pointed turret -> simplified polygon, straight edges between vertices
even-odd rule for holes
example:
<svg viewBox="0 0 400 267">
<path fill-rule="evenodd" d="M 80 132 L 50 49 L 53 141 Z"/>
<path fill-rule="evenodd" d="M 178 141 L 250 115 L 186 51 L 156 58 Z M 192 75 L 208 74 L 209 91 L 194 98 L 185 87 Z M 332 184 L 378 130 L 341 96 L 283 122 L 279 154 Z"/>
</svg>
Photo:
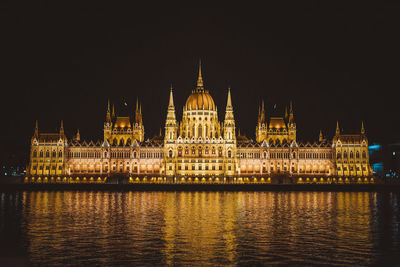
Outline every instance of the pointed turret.
<svg viewBox="0 0 400 267">
<path fill-rule="evenodd" d="M 320 130 L 319 137 L 319 142 L 323 142 L 324 141 L 323 138 L 322 130 Z"/>
<path fill-rule="evenodd" d="M 173 89 L 171 84 L 170 92 L 169 103 L 167 112 L 167 116 L 165 126 L 165 140 L 169 140 L 169 142 L 177 137 L 177 124 L 176 120 L 174 103 L 173 98 Z"/>
<path fill-rule="evenodd" d="M 110 105 L 110 101 L 108 98 L 107 109 L 106 120 L 107 122 L 111 122 L 111 116 Z"/>
<path fill-rule="evenodd" d="M 115 119 L 115 107 L 113 103 L 112 110 L 112 119 Z"/>
<path fill-rule="evenodd" d="M 228 91 L 227 106 L 228 107 L 232 107 L 231 95 L 230 88 L 229 86 Z"/>
<path fill-rule="evenodd" d="M 235 139 L 235 123 L 233 109 L 231 97 L 230 86 L 228 89 L 227 103 L 225 115 L 224 126 L 224 139 L 229 140 Z"/>
<path fill-rule="evenodd" d="M 362 120 L 361 129 L 361 134 L 364 135 L 365 134 L 365 130 L 363 121 Z"/>
<path fill-rule="evenodd" d="M 64 133 L 63 120 L 61 120 L 60 133 L 59 131 L 61 137 L 62 135 L 63 137 Z"/>
<path fill-rule="evenodd" d="M 76 141 L 80 141 L 80 133 L 78 128 L 77 131 L 75 139 Z"/>
<path fill-rule="evenodd" d="M 202 77 L 201 68 L 201 59 L 199 62 L 199 70 L 197 84 L 197 88 L 195 89 L 202 91 L 204 90 L 204 86 Z"/>
<path fill-rule="evenodd" d="M 34 137 L 38 137 L 39 136 L 38 121 L 36 120 L 35 126 Z"/>
<path fill-rule="evenodd" d="M 140 124 L 140 113 L 139 106 L 138 97 L 136 103 L 135 118 L 135 123 Z"/>
<path fill-rule="evenodd" d="M 173 88 L 171 83 L 170 94 L 169 103 L 169 107 L 174 107 L 173 94 Z"/>
<path fill-rule="evenodd" d="M 264 104 L 264 100 L 262 100 L 262 104 L 260 117 L 260 121 L 261 123 L 265 123 L 265 111 Z"/>
<path fill-rule="evenodd" d="M 288 116 L 287 105 L 285 108 L 285 112 L 284 117 L 286 122 L 288 120 Z"/>
<path fill-rule="evenodd" d="M 336 134 L 337 136 L 341 134 L 340 133 L 339 123 L 337 120 L 336 130 Z"/>
<path fill-rule="evenodd" d="M 292 101 L 290 103 L 289 118 L 289 123 L 294 123 L 294 115 Z"/>
</svg>

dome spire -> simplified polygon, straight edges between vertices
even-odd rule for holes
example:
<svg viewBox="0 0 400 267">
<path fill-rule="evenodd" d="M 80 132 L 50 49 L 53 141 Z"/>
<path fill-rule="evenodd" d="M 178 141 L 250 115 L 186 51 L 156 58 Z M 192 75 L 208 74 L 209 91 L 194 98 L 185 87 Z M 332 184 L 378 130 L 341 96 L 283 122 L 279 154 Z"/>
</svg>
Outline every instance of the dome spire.
<svg viewBox="0 0 400 267">
<path fill-rule="evenodd" d="M 197 90 L 204 90 L 204 86 L 202 77 L 201 68 L 201 58 L 199 61 L 199 70 L 198 77 L 197 86 Z"/>
</svg>

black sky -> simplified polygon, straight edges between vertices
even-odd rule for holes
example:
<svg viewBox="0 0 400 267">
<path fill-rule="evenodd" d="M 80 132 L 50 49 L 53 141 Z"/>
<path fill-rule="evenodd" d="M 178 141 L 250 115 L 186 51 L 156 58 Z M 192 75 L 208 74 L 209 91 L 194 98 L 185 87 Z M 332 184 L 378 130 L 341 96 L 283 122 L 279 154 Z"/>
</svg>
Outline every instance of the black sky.
<svg viewBox="0 0 400 267">
<path fill-rule="evenodd" d="M 317 3 L 305 5 L 302 1 L 277 5 L 206 8 L 178 8 L 154 6 L 148 7 L 118 5 L 89 5 L 85 6 L 56 4 L 51 2 L 46 4 L 10 4 L 1 10 L 1 73 L 2 108 L 1 153 L 4 158 L 12 154 L 27 155 L 36 118 L 41 131 L 49 132 L 58 131 L 60 120 L 64 120 L 65 133 L 71 138 L 79 127 L 83 139 L 101 139 L 107 99 L 115 103 L 118 113 L 129 112 L 133 115 L 136 98 L 142 102 L 146 138 L 150 138 L 164 127 L 170 84 L 174 86 L 175 102 L 179 119 L 186 99 L 195 85 L 199 58 L 202 60 L 205 85 L 217 103 L 221 121 L 225 110 L 227 87 L 231 86 L 237 128 L 254 139 L 259 102 L 264 98 L 268 116 L 283 113 L 284 107 L 293 101 L 299 140 L 316 141 L 320 129 L 331 138 L 334 133 L 337 119 L 346 133 L 358 132 L 363 119 L 370 142 L 393 142 L 399 140 L 400 123 L 398 105 L 400 48 L 399 37 L 399 5 L 357 3 L 336 5 Z M 122 112 L 120 107 L 125 100 L 129 108 Z"/>
</svg>

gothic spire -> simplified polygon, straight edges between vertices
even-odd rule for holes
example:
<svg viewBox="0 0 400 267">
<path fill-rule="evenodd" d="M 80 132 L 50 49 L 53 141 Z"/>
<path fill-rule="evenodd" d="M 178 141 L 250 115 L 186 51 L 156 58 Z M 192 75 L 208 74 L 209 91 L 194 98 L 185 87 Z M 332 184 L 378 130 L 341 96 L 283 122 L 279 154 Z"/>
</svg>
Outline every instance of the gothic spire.
<svg viewBox="0 0 400 267">
<path fill-rule="evenodd" d="M 197 84 L 197 90 L 204 90 L 204 86 L 202 77 L 201 68 L 201 60 L 199 60 L 199 70 Z"/>
<path fill-rule="evenodd" d="M 64 135 L 64 129 L 63 124 L 63 120 L 61 120 L 60 133 L 60 135 Z"/>
<path fill-rule="evenodd" d="M 37 137 L 38 137 L 39 133 L 38 125 L 38 121 L 36 119 L 35 127 L 34 136 Z"/>
<path fill-rule="evenodd" d="M 362 120 L 361 130 L 361 134 L 364 135 L 365 134 L 365 130 L 363 121 Z"/>
<path fill-rule="evenodd" d="M 336 135 L 339 135 L 340 134 L 340 130 L 338 121 L 337 120 L 336 131 Z"/>
<path fill-rule="evenodd" d="M 228 91 L 227 106 L 228 107 L 232 107 L 231 95 L 230 88 L 229 86 Z"/>
<path fill-rule="evenodd" d="M 169 106 L 170 107 L 174 107 L 173 94 L 173 88 L 171 83 L 170 93 Z"/>
<path fill-rule="evenodd" d="M 107 111 L 106 118 L 107 122 L 111 122 L 111 118 L 110 105 L 110 100 L 108 99 L 107 107 Z"/>
</svg>

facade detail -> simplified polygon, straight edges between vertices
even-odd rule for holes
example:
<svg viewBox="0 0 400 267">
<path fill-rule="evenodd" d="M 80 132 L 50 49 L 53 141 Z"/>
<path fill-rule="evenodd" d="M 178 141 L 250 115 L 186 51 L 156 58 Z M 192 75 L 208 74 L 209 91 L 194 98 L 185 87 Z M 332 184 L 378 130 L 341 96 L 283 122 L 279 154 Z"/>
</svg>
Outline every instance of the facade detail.
<svg viewBox="0 0 400 267">
<path fill-rule="evenodd" d="M 210 93 L 205 88 L 200 64 L 196 86 L 188 97 L 184 106 L 181 121 L 176 117 L 173 88 L 171 86 L 163 136 L 161 130 L 158 136 L 145 140 L 141 105 L 137 100 L 135 113 L 132 120 L 129 116 L 116 116 L 114 106 L 110 109 L 110 100 L 107 105 L 104 127 L 104 137 L 102 141 L 81 141 L 79 130 L 69 141 L 65 135 L 62 121 L 59 133 L 40 133 L 37 121 L 31 142 L 30 161 L 25 182 L 83 183 L 92 182 L 104 183 L 117 177 L 123 182 L 132 183 L 160 182 L 167 183 L 367 183 L 374 182 L 372 170 L 369 163 L 368 142 L 363 122 L 359 134 L 342 134 L 337 123 L 336 133 L 330 143 L 320 130 L 318 141 L 312 143 L 301 143 L 297 139 L 293 105 L 291 103 L 283 116 L 272 116 L 267 119 L 263 101 L 259 109 L 255 135 L 255 141 L 236 133 L 236 125 L 230 87 L 227 91 L 227 96 L 224 120 L 219 120 L 217 107 Z"/>
</svg>

